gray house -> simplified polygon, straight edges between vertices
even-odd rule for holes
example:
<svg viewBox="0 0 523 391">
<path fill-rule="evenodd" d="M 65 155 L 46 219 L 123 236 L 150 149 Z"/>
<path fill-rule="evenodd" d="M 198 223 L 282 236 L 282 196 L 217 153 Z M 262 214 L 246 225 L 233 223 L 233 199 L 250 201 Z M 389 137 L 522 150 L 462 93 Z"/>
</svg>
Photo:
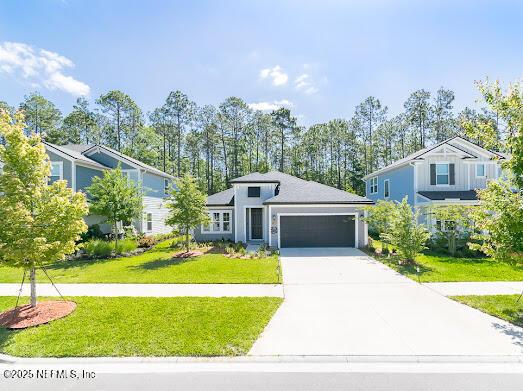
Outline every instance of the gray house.
<svg viewBox="0 0 523 391">
<path fill-rule="evenodd" d="M 420 209 L 420 221 L 432 229 L 439 224 L 444 224 L 433 219 L 428 211 L 431 206 L 456 204 L 461 205 L 476 205 L 478 201 L 475 189 L 484 189 L 488 181 L 499 178 L 502 174 L 501 163 L 508 157 L 504 154 L 488 150 L 460 137 L 453 137 L 430 147 L 423 149 L 412 154 L 364 177 L 366 184 L 366 196 L 373 201 L 384 200 L 391 200 L 400 201 L 408 195 L 408 202 L 415 208 Z"/>
<path fill-rule="evenodd" d="M 91 184 L 94 177 L 103 175 L 104 170 L 109 170 L 115 168 L 120 164 L 123 172 L 129 179 L 141 183 L 145 192 L 143 201 L 144 207 L 143 218 L 132 223 L 138 232 L 149 234 L 164 233 L 170 232 L 172 228 L 166 225 L 165 220 L 169 210 L 165 206 L 166 192 L 174 177 L 148 165 L 103 145 L 80 145 L 72 144 L 60 146 L 44 142 L 47 154 L 50 158 L 52 167 L 50 181 L 65 180 L 74 191 L 83 191 Z M 101 216 L 86 216 L 87 225 L 100 224 L 103 231 L 109 232 L 111 228 L 104 224 Z"/>
<path fill-rule="evenodd" d="M 368 241 L 366 224 L 361 220 L 364 215 L 363 206 L 373 204 L 372 200 L 315 182 L 303 180 L 293 176 L 276 171 L 263 174 L 256 172 L 230 181 L 232 188 L 208 197 L 207 202 L 211 222 L 210 226 L 201 226 L 195 229 L 194 236 L 197 241 L 207 241 L 223 239 L 238 242 L 264 242 L 274 248 L 289 247 L 364 247 Z"/>
</svg>

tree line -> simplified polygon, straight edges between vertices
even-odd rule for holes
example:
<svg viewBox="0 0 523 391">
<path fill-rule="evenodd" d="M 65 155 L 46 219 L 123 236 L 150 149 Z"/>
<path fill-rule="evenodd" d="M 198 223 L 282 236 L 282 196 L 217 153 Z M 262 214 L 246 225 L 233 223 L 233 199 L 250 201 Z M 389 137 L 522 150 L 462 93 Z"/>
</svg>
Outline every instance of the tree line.
<svg viewBox="0 0 523 391">
<path fill-rule="evenodd" d="M 498 114 L 490 108 L 485 107 L 480 110 L 466 108 L 456 114 L 454 108 L 455 94 L 450 90 L 440 88 L 434 96 L 424 89 L 413 92 L 404 103 L 402 112 L 391 116 L 388 109 L 377 97 L 368 97 L 356 106 L 352 118 L 339 118 L 305 127 L 300 125 L 290 109 L 283 107 L 270 112 L 253 111 L 245 101 L 237 97 L 229 97 L 217 106 L 207 105 L 199 106 L 180 90 L 169 93 L 163 104 L 148 113 L 144 113 L 137 103 L 126 93 L 116 90 L 110 91 L 92 102 L 84 98 L 78 98 L 72 110 L 64 116 L 53 103 L 36 92 L 26 96 L 19 106 L 25 113 L 27 131 L 42 135 L 46 141 L 58 144 L 103 144 L 179 177 L 187 173 L 195 177 L 200 189 L 210 194 L 226 189 L 230 179 L 255 171 L 265 172 L 274 168 L 310 181 L 317 181 L 337 188 L 364 194 L 363 176 L 421 149 L 455 135 L 459 135 L 492 149 L 500 149 L 504 138 L 511 132 L 510 126 L 501 122 Z M 14 113 L 15 108 L 0 100 L 0 107 Z"/>
</svg>

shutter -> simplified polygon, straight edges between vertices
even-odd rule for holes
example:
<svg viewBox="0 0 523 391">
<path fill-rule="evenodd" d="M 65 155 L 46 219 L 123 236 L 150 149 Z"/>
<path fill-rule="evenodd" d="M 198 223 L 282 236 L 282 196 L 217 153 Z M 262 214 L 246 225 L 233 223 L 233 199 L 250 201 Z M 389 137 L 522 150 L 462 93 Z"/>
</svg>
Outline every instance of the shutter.
<svg viewBox="0 0 523 391">
<path fill-rule="evenodd" d="M 436 185 L 436 165 L 434 164 L 430 164 L 430 184 L 432 185 Z"/>
<path fill-rule="evenodd" d="M 451 163 L 450 165 L 449 163 L 449 181 L 450 185 L 455 185 L 455 164 Z"/>
</svg>

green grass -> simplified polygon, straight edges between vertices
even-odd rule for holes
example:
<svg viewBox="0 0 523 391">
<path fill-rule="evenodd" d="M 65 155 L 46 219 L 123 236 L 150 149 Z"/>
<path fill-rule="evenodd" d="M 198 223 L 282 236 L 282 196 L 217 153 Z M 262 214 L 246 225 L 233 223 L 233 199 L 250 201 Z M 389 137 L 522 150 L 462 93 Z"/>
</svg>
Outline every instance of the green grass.
<svg viewBox="0 0 523 391">
<path fill-rule="evenodd" d="M 455 300 L 494 316 L 505 320 L 517 326 L 523 327 L 523 299 L 516 303 L 519 295 L 490 295 L 488 296 L 456 296 L 451 298 Z"/>
<path fill-rule="evenodd" d="M 115 298 L 71 297 L 78 305 L 77 309 L 69 316 L 44 325 L 19 331 L 11 331 L 0 327 L 0 352 L 21 357 L 65 357 L 136 356 L 233 356 L 246 354 L 281 303 L 283 299 L 266 297 L 254 298 L 199 298 L 195 297 L 151 298 L 123 297 Z M 0 297 L 0 312 L 12 307 L 16 299 L 12 297 Z"/>
<path fill-rule="evenodd" d="M 453 257 L 447 255 L 431 253 L 420 254 L 416 259 L 416 263 L 420 266 L 420 274 L 419 278 L 421 282 L 442 282 L 465 281 L 523 281 L 523 264 L 518 265 L 499 261 L 486 257 L 477 258 Z M 374 255 L 378 260 L 382 262 L 408 277 L 417 281 L 418 279 L 415 265 L 398 265 L 398 258 L 394 256 L 389 257 Z M 375 246 L 379 248 L 382 244 L 378 241 L 374 240 Z"/>
<path fill-rule="evenodd" d="M 177 259 L 172 256 L 182 250 L 169 248 L 170 241 L 165 241 L 146 252 L 135 256 L 109 259 L 85 260 L 76 260 L 57 263 L 47 268 L 52 279 L 57 283 L 255 283 L 277 283 L 281 282 L 278 266 L 277 256 L 273 256 L 262 259 L 242 259 L 228 258 L 222 254 L 208 253 L 198 257 L 183 259 Z M 12 283 L 21 281 L 23 270 L 6 267 L 0 267 L 0 283 Z M 38 282 L 50 282 L 42 272 L 38 271 L 37 276 Z"/>
</svg>

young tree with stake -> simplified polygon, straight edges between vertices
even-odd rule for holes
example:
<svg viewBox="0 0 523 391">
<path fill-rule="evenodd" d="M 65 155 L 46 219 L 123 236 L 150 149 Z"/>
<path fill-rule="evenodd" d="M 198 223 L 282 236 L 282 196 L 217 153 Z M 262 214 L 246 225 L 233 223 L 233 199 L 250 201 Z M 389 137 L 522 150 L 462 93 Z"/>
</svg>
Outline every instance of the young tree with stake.
<svg viewBox="0 0 523 391">
<path fill-rule="evenodd" d="M 28 137 L 24 135 L 24 119 L 21 113 L 16 114 L 13 120 L 5 111 L 0 110 L 0 134 L 5 138 L 5 146 L 0 145 L 0 160 L 4 162 L 3 171 L 0 175 L 0 213 L 2 224 L 0 231 L 0 264 L 22 268 L 30 272 L 31 296 L 31 306 L 35 307 L 37 303 L 36 284 L 36 269 L 57 261 L 63 260 L 77 249 L 76 243 L 87 229 L 83 217 L 89 212 L 84 195 L 67 187 L 67 182 L 62 180 L 49 184 L 49 179 L 51 165 L 39 135 L 33 134 Z"/>
<path fill-rule="evenodd" d="M 167 205 L 170 210 L 166 223 L 171 226 L 181 228 L 185 235 L 186 252 L 190 252 L 190 237 L 189 239 L 190 230 L 195 228 L 200 225 L 208 225 L 210 222 L 206 206 L 206 195 L 198 189 L 195 179 L 188 174 L 176 181 L 176 189 L 171 189 L 169 200 Z"/>
</svg>

